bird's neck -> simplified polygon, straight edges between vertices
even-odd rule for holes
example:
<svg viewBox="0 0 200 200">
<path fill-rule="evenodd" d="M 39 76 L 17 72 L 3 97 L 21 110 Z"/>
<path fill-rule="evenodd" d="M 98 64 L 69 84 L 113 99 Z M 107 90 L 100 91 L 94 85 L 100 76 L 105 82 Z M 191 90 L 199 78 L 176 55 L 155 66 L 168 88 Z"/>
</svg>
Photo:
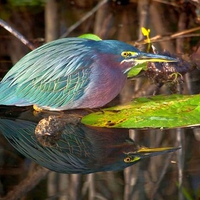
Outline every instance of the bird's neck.
<svg viewBox="0 0 200 200">
<path fill-rule="evenodd" d="M 122 61 L 120 64 L 120 68 L 124 74 L 126 74 L 137 64 L 133 61 L 127 61 L 129 62 L 125 61 Z"/>
</svg>

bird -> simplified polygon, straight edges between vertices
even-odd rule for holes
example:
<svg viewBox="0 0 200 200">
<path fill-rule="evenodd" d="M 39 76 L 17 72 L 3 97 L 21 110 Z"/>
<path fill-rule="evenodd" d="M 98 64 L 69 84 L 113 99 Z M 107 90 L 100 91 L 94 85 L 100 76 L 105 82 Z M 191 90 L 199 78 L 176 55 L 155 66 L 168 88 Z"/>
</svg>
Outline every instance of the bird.
<svg viewBox="0 0 200 200">
<path fill-rule="evenodd" d="M 70 115 L 62 116 L 48 115 L 39 119 L 33 116 L 33 114 L 30 109 L 28 113 L 23 111 L 20 115 L 22 116 L 26 113 L 27 117 L 23 119 L 18 118 L 18 119 L 12 117 L 13 113 L 11 111 L 9 118 L 0 118 L 0 130 L 5 137 L 14 148 L 27 158 L 40 165 L 52 171 L 68 174 L 86 174 L 98 172 L 123 170 L 124 168 L 129 167 L 146 158 L 176 151 L 180 147 L 171 147 L 149 148 L 140 145 L 130 138 L 128 130 L 122 129 L 110 129 L 90 127 L 84 125 L 79 122 L 75 123 L 70 122 L 71 117 Z"/>
<path fill-rule="evenodd" d="M 127 74 L 129 70 L 138 64 L 149 61 L 154 62 L 177 62 L 174 58 L 166 56 L 141 52 L 135 47 L 126 43 L 116 40 L 100 40 L 76 37 L 72 37 L 55 40 L 45 44 L 37 48 L 26 55 L 21 59 L 9 70 L 0 83 L 0 105 L 15 106 L 30 106 L 34 105 L 38 108 L 45 110 L 59 111 L 72 109 L 99 108 L 105 105 L 117 96 L 120 92 L 125 84 L 127 78 Z"/>
</svg>

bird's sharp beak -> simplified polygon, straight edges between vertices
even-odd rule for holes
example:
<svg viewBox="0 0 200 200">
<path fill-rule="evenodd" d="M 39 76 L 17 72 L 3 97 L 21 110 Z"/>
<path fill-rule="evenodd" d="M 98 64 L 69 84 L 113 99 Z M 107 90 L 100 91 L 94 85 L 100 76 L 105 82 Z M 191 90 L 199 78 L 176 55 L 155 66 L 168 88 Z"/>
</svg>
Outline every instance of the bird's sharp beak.
<svg viewBox="0 0 200 200">
<path fill-rule="evenodd" d="M 154 148 L 141 147 L 138 151 L 134 152 L 130 152 L 126 153 L 127 156 L 125 157 L 124 162 L 129 163 L 133 163 L 138 161 L 144 158 L 151 157 L 164 154 L 167 153 L 173 152 L 181 148 L 179 147 L 168 147 Z"/>
<path fill-rule="evenodd" d="M 129 57 L 131 61 L 132 58 L 136 63 L 141 64 L 139 63 L 150 62 L 178 62 L 178 59 L 167 56 L 155 54 L 142 53 L 138 54 L 138 55 L 134 57 L 135 56 L 131 57 L 133 58 Z"/>
</svg>

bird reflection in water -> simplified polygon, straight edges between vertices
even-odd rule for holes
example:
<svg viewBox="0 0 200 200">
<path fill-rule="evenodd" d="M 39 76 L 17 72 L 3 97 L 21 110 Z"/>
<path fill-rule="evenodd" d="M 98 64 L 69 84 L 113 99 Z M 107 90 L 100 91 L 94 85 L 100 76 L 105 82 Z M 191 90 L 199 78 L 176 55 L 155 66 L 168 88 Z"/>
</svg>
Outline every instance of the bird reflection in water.
<svg viewBox="0 0 200 200">
<path fill-rule="evenodd" d="M 31 116 L 32 120 L 5 118 L 0 118 L 0 130 L 10 143 L 21 153 L 28 158 L 42 166 L 54 171 L 61 173 L 79 173 L 84 174 L 102 171 L 121 170 L 134 164 L 144 158 L 175 151 L 180 148 L 165 147 L 163 148 L 150 148 L 142 147 L 134 142 L 129 136 L 128 130 L 122 129 L 110 129 L 90 127 L 81 124 L 80 118 L 73 114 L 53 115 L 46 115 L 46 116 L 38 120 L 38 119 Z"/>
</svg>

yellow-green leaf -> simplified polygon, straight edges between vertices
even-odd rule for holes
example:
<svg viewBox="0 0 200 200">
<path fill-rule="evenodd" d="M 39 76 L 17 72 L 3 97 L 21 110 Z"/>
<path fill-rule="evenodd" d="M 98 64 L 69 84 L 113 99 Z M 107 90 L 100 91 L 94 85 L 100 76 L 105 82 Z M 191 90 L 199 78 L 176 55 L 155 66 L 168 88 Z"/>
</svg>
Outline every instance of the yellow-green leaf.
<svg viewBox="0 0 200 200">
<path fill-rule="evenodd" d="M 187 95 L 155 96 L 147 98 L 138 98 L 128 104 L 105 109 L 99 112 L 93 113 L 86 116 L 82 119 L 82 123 L 89 125 L 101 127 L 116 128 L 149 128 L 147 127 L 156 128 L 171 128 L 180 127 L 195 126 L 200 124 L 200 94 L 196 95 Z"/>
<path fill-rule="evenodd" d="M 93 40 L 97 40 L 95 41 L 103 40 L 101 38 L 94 34 L 88 33 L 86 34 L 80 35 L 79 38 L 83 38 Z"/>
<path fill-rule="evenodd" d="M 143 35 L 148 37 L 150 33 L 150 29 L 147 29 L 143 27 L 141 29 Z"/>
<path fill-rule="evenodd" d="M 147 43 L 150 43 L 150 29 L 147 29 L 143 27 L 141 29 L 143 35 L 147 37 Z"/>
</svg>

